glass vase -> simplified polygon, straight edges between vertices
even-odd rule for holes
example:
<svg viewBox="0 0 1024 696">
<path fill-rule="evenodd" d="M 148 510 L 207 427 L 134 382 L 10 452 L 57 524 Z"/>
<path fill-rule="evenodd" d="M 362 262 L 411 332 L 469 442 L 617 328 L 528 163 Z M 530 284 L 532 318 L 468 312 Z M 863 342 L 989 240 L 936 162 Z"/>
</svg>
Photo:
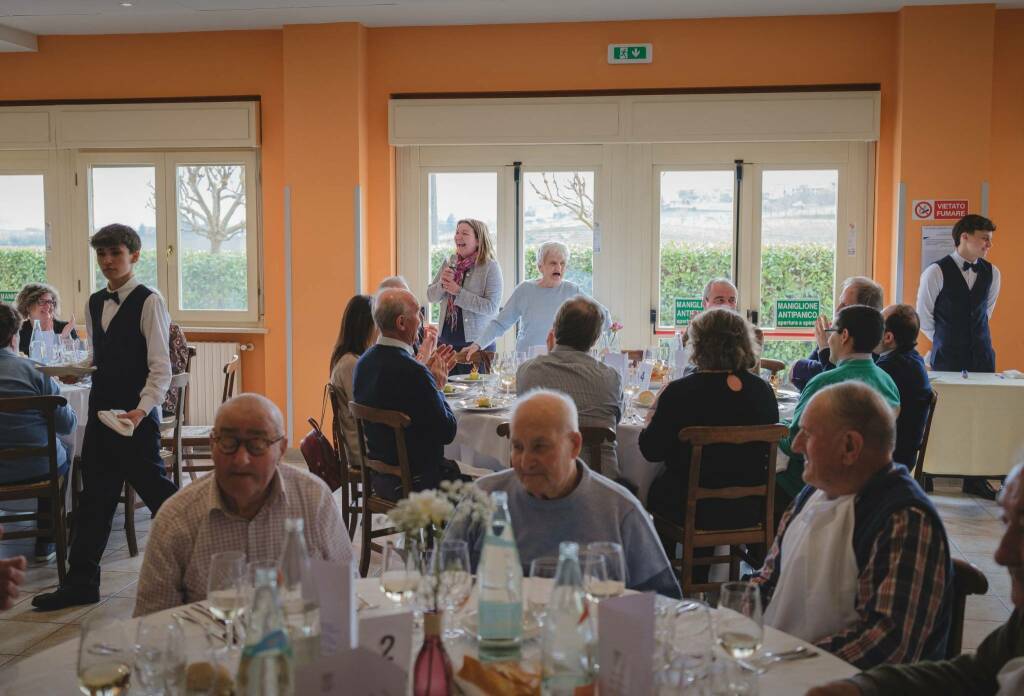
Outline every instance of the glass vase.
<svg viewBox="0 0 1024 696">
<path fill-rule="evenodd" d="M 443 624 L 443 611 L 429 611 L 424 613 L 424 641 L 414 664 L 413 687 L 413 696 L 447 696 L 453 692 L 453 678 L 450 660 L 445 650 L 441 636 Z"/>
</svg>

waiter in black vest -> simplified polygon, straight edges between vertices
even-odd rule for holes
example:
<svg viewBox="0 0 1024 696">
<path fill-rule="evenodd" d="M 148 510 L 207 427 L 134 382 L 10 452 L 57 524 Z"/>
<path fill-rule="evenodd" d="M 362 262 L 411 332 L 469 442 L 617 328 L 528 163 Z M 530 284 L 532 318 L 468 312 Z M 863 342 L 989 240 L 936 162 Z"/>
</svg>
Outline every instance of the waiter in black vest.
<svg viewBox="0 0 1024 696">
<path fill-rule="evenodd" d="M 956 248 L 953 252 L 927 267 L 922 274 L 918 291 L 917 306 L 922 332 L 933 342 L 928 361 L 932 369 L 938 371 L 995 372 L 995 352 L 993 348 L 989 324 L 1000 290 L 1000 271 L 984 258 L 991 248 L 996 227 L 988 218 L 970 213 L 957 222 L 952 232 Z M 964 491 L 994 499 L 994 493 L 983 479 L 967 478 L 964 483 Z"/>
<path fill-rule="evenodd" d="M 100 563 L 111 529 L 111 523 L 126 481 L 130 484 L 153 513 L 177 490 L 167 476 L 159 454 L 161 406 L 172 378 L 169 357 L 169 316 L 161 294 L 140 283 L 132 272 L 141 252 L 141 237 L 128 226 L 113 223 L 100 230 L 89 240 L 108 286 L 91 295 L 86 308 L 87 334 L 92 343 L 94 367 L 82 456 L 83 485 L 70 553 L 70 569 L 63 585 L 55 592 L 37 595 L 31 603 L 43 611 L 99 602 Z M 123 435 L 103 422 L 98 413 L 113 410 L 124 411 L 116 417 L 132 425 L 131 435 Z"/>
</svg>

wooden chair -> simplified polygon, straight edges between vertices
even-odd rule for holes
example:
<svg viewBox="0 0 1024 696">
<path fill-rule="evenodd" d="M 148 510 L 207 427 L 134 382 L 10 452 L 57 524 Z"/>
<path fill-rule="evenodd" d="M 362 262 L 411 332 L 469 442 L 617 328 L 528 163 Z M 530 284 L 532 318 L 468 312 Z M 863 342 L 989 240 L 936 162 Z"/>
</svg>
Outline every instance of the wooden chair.
<svg viewBox="0 0 1024 696">
<path fill-rule="evenodd" d="M 188 473 L 191 481 L 195 479 L 195 474 L 212 471 L 212 464 L 194 464 L 188 463 L 197 460 L 210 460 L 211 456 L 210 447 L 210 436 L 212 432 L 213 424 L 207 425 L 184 425 L 182 429 L 182 458 L 183 462 L 182 471 Z M 240 369 L 240 359 L 238 355 L 234 355 L 224 366 L 223 371 L 225 377 L 222 392 L 221 405 L 233 396 L 236 377 Z"/>
<path fill-rule="evenodd" d="M 923 466 L 933 418 L 938 402 L 938 392 L 933 388 L 928 412 L 925 423 L 922 442 L 912 473 L 917 483 L 927 490 L 931 488 L 930 478 L 924 474 Z"/>
<path fill-rule="evenodd" d="M 988 590 L 988 581 L 983 572 L 971 563 L 958 559 L 953 559 L 954 575 L 953 579 L 954 593 L 954 598 L 951 623 L 945 659 L 952 659 L 960 655 L 962 651 L 962 641 L 966 599 L 967 595 L 985 595 Z"/>
<path fill-rule="evenodd" d="M 411 425 L 411 418 L 402 412 L 368 407 L 349 401 L 349 408 L 357 421 L 363 464 L 361 468 L 362 500 L 360 575 L 366 578 L 372 550 L 383 551 L 379 544 L 374 543 L 373 539 L 398 533 L 398 529 L 394 527 L 372 530 L 372 514 L 385 514 L 396 506 L 396 502 L 374 494 L 372 483 L 371 472 L 397 476 L 401 481 L 403 497 L 412 491 L 412 476 L 407 453 L 404 430 Z M 392 428 L 395 438 L 398 466 L 369 458 L 365 429 L 365 423 L 372 423 Z"/>
<path fill-rule="evenodd" d="M 56 415 L 56 410 L 67 404 L 66 398 L 58 396 L 0 398 L 0 414 L 22 414 L 28 412 L 38 412 L 44 417 L 47 429 L 47 442 L 44 446 L 0 448 L 0 461 L 11 461 L 31 457 L 47 457 L 49 461 L 49 477 L 45 480 L 33 483 L 17 483 L 0 485 L 0 501 L 49 499 L 50 505 L 50 514 L 41 514 L 37 510 L 0 514 L 0 524 L 25 521 L 36 521 L 35 527 L 30 528 L 6 527 L 4 539 L 52 537 L 56 546 L 58 577 L 60 584 L 65 580 L 69 536 L 68 531 L 67 506 L 68 482 L 71 476 L 58 474 Z"/>
<path fill-rule="evenodd" d="M 778 360 L 766 358 L 760 358 L 760 368 L 769 370 L 773 377 L 780 372 L 784 372 L 786 369 L 786 363 Z"/>
<path fill-rule="evenodd" d="M 681 543 L 683 548 L 682 559 L 670 558 L 673 567 L 681 572 L 680 582 L 685 596 L 698 592 L 717 590 L 721 583 L 694 583 L 692 577 L 694 566 L 707 566 L 729 562 L 729 580 L 739 580 L 739 561 L 744 557 L 739 545 L 762 544 L 769 548 L 774 539 L 774 515 L 775 473 L 778 444 L 788 433 L 787 427 L 779 424 L 758 426 L 745 426 L 691 427 L 682 429 L 678 435 L 680 442 L 689 443 L 691 448 L 688 491 L 685 503 L 685 518 L 683 527 L 654 514 L 655 528 L 662 539 L 675 545 Z M 740 445 L 749 443 L 766 443 L 769 447 L 767 463 L 751 463 L 763 469 L 764 482 L 753 486 L 738 486 L 712 489 L 700 487 L 700 472 L 704 447 L 725 444 Z M 756 496 L 763 500 L 764 512 L 763 521 L 754 526 L 713 530 L 696 529 L 696 512 L 699 501 L 712 499 L 731 500 Z M 694 548 L 729 546 L 729 554 L 694 558 Z"/>
<path fill-rule="evenodd" d="M 489 372 L 496 353 L 492 351 L 479 350 L 475 352 L 471 358 L 467 359 L 466 355 L 468 348 L 464 348 L 456 353 L 456 362 L 462 364 L 470 364 L 475 365 L 480 372 Z"/>
<path fill-rule="evenodd" d="M 351 539 L 353 539 L 361 507 L 361 496 L 362 468 L 359 464 L 364 454 L 360 451 L 356 457 L 349 451 L 347 441 L 341 428 L 340 409 L 348 407 L 339 390 L 328 382 L 326 387 L 331 401 L 333 418 L 332 433 L 341 476 L 342 504 L 341 511 Z"/>
<path fill-rule="evenodd" d="M 171 436 L 161 438 L 161 448 L 160 455 L 165 467 L 176 487 L 180 489 L 182 484 L 182 432 L 184 416 L 182 405 L 186 399 L 189 376 L 188 371 L 172 376 L 170 389 L 174 391 L 178 407 L 175 412 Z M 125 524 L 125 532 L 130 556 L 134 557 L 139 554 L 135 524 L 135 511 L 146 506 L 131 486 L 126 481 L 120 502 L 124 504 Z"/>
<path fill-rule="evenodd" d="M 602 473 L 602 445 L 606 442 L 614 443 L 616 439 L 616 431 L 608 427 L 592 426 L 582 426 L 580 430 L 582 437 L 582 447 L 588 454 L 589 460 L 588 465 L 590 469 L 598 473 Z M 502 422 L 497 425 L 496 430 L 498 437 L 510 438 L 510 422 Z"/>
<path fill-rule="evenodd" d="M 623 349 L 621 352 L 627 356 L 627 361 L 632 365 L 636 365 L 643 361 L 645 352 L 645 349 Z"/>
</svg>

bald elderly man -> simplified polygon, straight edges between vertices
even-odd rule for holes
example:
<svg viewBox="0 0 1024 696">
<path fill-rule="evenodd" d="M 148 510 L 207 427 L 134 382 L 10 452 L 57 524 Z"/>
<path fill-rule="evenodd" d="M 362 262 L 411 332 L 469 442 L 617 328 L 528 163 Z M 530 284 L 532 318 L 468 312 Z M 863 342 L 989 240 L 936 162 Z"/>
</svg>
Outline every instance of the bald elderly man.
<svg viewBox="0 0 1024 696">
<path fill-rule="evenodd" d="M 904 696 L 960 696 L 1024 694 L 1024 466 L 1018 464 L 1007 477 L 998 499 L 1002 512 L 1004 533 L 995 553 L 995 561 L 1009 570 L 1011 585 L 1011 597 L 1015 610 L 1007 622 L 989 634 L 976 651 L 947 660 L 910 665 L 886 666 L 869 670 L 846 680 L 832 683 L 812 690 L 807 696 L 880 696 L 884 694 L 900 694 Z"/>
<path fill-rule="evenodd" d="M 218 409 L 211 438 L 214 472 L 187 486 L 166 501 L 153 522 L 141 571 L 134 614 L 138 616 L 205 599 L 211 554 L 228 551 L 244 551 L 250 560 L 276 560 L 281 554 L 285 538 L 285 519 L 303 518 L 306 544 L 311 557 L 336 562 L 348 562 L 353 558 L 350 541 L 337 506 L 327 486 L 312 473 L 280 462 L 287 445 L 281 412 L 271 401 L 260 395 L 246 393 L 229 400 Z"/>
<path fill-rule="evenodd" d="M 625 556 L 626 587 L 640 591 L 653 591 L 672 597 L 681 597 L 680 588 L 648 515 L 639 502 L 624 487 L 593 471 L 579 458 L 582 443 L 576 406 L 570 397 L 558 391 L 537 389 L 520 397 L 511 410 L 511 469 L 478 479 L 477 485 L 486 492 L 506 491 L 520 559 L 526 571 L 534 559 L 547 556 L 557 557 L 561 541 L 573 541 L 583 545 L 592 542 L 615 542 L 622 545 Z M 482 542 L 482 535 L 457 528 L 449 531 L 452 536 L 467 538 L 477 558 Z"/>
<path fill-rule="evenodd" d="M 904 466 L 892 462 L 895 439 L 895 417 L 889 404 L 872 387 L 860 382 L 850 381 L 828 386 L 814 394 L 804 410 L 792 449 L 804 455 L 803 481 L 807 484 L 786 512 L 763 568 L 753 578 L 766 597 L 764 623 L 810 642 L 863 669 L 886 663 L 906 663 L 944 657 L 952 610 L 952 565 L 948 541 L 938 513 Z"/>
</svg>

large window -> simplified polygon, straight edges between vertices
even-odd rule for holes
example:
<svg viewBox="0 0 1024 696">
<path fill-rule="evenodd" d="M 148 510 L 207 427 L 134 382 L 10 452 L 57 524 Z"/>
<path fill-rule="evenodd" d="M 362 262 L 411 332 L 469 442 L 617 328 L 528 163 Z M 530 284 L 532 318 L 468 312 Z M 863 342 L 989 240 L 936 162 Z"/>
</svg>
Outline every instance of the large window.
<svg viewBox="0 0 1024 696">
<path fill-rule="evenodd" d="M 88 213 L 87 237 L 108 223 L 119 222 L 130 226 L 140 233 L 142 248 L 135 274 L 145 283 L 161 291 L 175 320 L 186 323 L 254 321 L 258 319 L 258 237 L 251 225 L 258 217 L 254 202 L 255 157 L 249 152 L 179 152 L 171 153 L 97 153 L 80 156 L 80 177 L 88 183 L 84 190 Z M 92 291 L 106 283 L 95 264 L 95 255 L 89 250 L 89 278 Z"/>
<path fill-rule="evenodd" d="M 11 302 L 24 284 L 30 282 L 45 282 L 47 278 L 47 249 L 44 180 L 44 174 L 5 174 L 0 171 L 0 301 Z"/>
<path fill-rule="evenodd" d="M 593 264 L 595 216 L 594 171 L 541 171 L 525 173 L 523 191 L 523 270 L 525 279 L 539 278 L 537 251 L 542 244 L 549 241 L 563 242 L 570 252 L 565 279 L 575 283 L 588 294 L 593 292 Z"/>
</svg>

